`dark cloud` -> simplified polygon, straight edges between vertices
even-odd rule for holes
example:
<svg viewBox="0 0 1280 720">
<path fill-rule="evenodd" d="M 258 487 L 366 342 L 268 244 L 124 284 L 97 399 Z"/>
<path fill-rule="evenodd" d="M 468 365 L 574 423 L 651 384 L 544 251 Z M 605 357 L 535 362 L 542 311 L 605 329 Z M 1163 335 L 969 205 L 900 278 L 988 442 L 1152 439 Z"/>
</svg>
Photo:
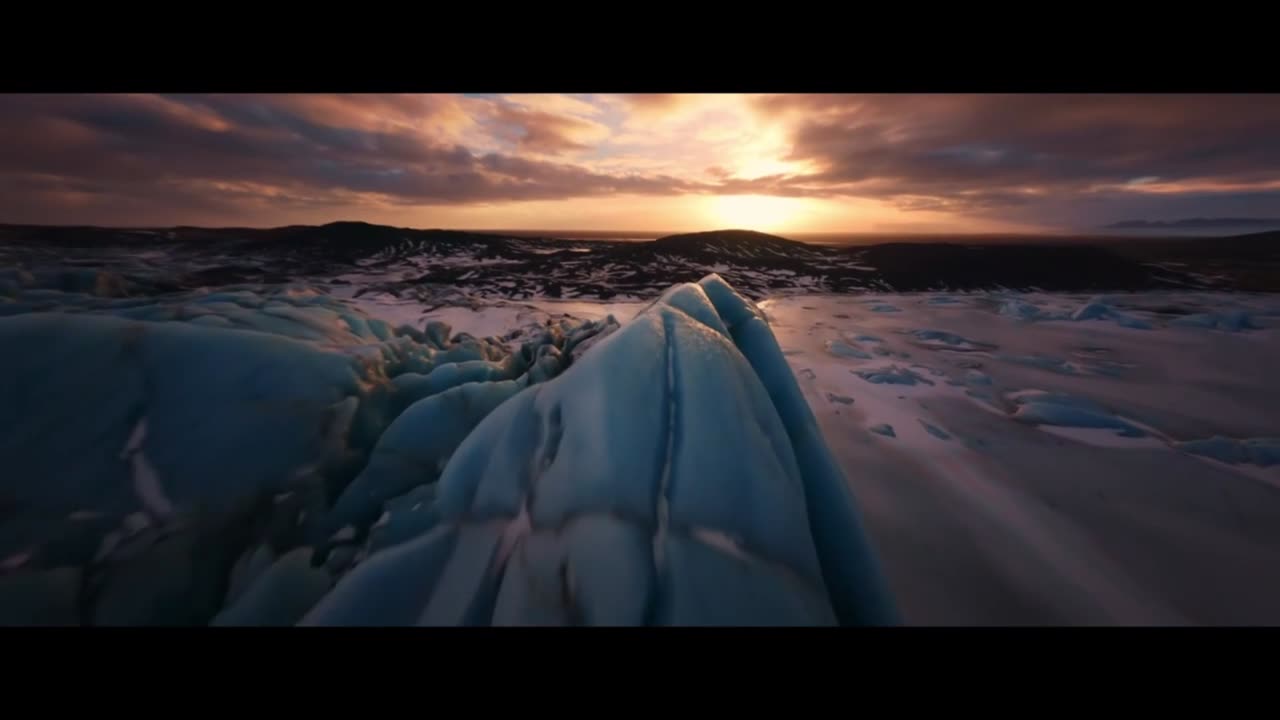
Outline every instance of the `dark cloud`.
<svg viewBox="0 0 1280 720">
<path fill-rule="evenodd" d="M 431 130 L 434 124 L 458 121 L 453 104 L 400 98 L 359 100 L 340 96 L 111 96 L 7 96 L 0 105 L 0 176 L 6 191 L 0 199 L 0 221 L 61 222 L 71 213 L 98 223 L 121 214 L 112 208 L 144 209 L 148 204 L 168 217 L 190 210 L 227 212 L 232 223 L 235 213 L 274 203 L 339 207 L 373 200 L 389 206 L 555 199 L 625 193 L 665 194 L 695 190 L 693 186 L 669 177 L 613 176 L 562 163 L 512 155 L 479 155 Z M 573 138 L 585 128 L 581 121 L 504 106 L 483 108 L 501 123 L 517 129 L 516 152 L 556 153 L 582 146 Z"/>
<path fill-rule="evenodd" d="M 1239 186 L 1280 180 L 1280 95 L 932 95 L 918 96 L 785 95 L 756 98 L 756 110 L 767 116 L 788 118 L 793 124 L 791 160 L 806 161 L 819 170 L 791 181 L 817 192 L 851 192 L 862 196 L 903 197 L 900 206 L 975 211 L 997 210 L 1013 205 L 1032 206 L 1036 197 L 1052 194 L 1130 196 L 1114 188 L 1141 178 L 1156 178 L 1167 184 Z"/>
</svg>

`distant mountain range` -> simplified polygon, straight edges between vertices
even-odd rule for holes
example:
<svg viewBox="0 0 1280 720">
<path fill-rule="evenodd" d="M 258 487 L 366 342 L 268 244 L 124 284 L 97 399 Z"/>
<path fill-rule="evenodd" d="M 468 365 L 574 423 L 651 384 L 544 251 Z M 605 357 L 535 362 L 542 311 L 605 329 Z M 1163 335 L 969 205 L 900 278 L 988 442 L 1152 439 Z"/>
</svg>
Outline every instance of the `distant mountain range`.
<svg viewBox="0 0 1280 720">
<path fill-rule="evenodd" d="M 1280 229 L 1280 218 L 1189 218 L 1173 221 L 1128 220 L 1104 226 L 1106 230 L 1204 230 L 1219 231 L 1265 229 Z"/>
</svg>

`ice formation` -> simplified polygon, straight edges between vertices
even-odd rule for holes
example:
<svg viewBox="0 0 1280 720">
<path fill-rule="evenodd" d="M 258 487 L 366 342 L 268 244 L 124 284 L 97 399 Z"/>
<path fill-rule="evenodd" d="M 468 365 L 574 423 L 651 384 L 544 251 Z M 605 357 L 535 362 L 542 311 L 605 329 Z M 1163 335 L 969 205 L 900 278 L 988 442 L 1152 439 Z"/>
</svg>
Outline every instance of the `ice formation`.
<svg viewBox="0 0 1280 720">
<path fill-rule="evenodd" d="M 807 624 L 892 622 L 894 613 L 847 490 L 771 332 L 758 312 L 715 276 L 695 285 L 678 286 L 556 379 L 521 392 L 490 413 L 461 444 L 436 483 L 430 508 L 399 507 L 390 511 L 386 527 L 413 525 L 401 542 L 373 554 L 340 582 L 305 619 L 304 624 Z M 396 588 L 394 604 L 388 601 L 387 587 Z"/>
<path fill-rule="evenodd" d="M 885 367 L 868 370 L 849 371 L 868 382 L 878 384 L 909 385 L 916 385 L 922 383 L 926 385 L 933 385 L 934 383 L 921 375 L 909 369 L 903 368 L 895 364 Z"/>
<path fill-rule="evenodd" d="M 839 357 L 861 359 L 868 359 L 873 358 L 871 354 L 851 344 L 841 340 L 831 340 L 826 343 L 826 348 L 829 353 L 835 356 Z"/>
<path fill-rule="evenodd" d="M 1178 444 L 1179 448 L 1186 452 L 1214 459 L 1229 464 L 1249 464 L 1264 467 L 1269 467 L 1280 464 L 1280 438 L 1253 438 L 1240 440 L 1219 436 L 1210 438 L 1183 442 Z"/>
<path fill-rule="evenodd" d="M 1142 430 L 1119 418 L 1102 406 L 1091 400 L 1066 394 L 1040 391 L 1027 391 L 1013 394 L 1011 399 L 1018 407 L 1012 418 L 1025 423 L 1067 427 L 1115 430 L 1117 434 L 1126 437 L 1140 437 L 1145 434 Z"/>
<path fill-rule="evenodd" d="M 41 351 L 6 355 L 7 401 L 0 409 L 0 453 L 7 469 L 0 537 L 0 622 L 8 624 L 376 624 L 889 624 L 897 615 L 852 497 L 769 327 L 760 312 L 716 276 L 674 288 L 630 322 L 563 320 L 539 327 L 514 349 L 496 339 L 454 335 L 445 323 L 392 327 L 323 292 L 300 286 L 245 286 L 124 299 L 107 282 L 78 276 L 56 288 L 40 288 L 39 279 L 17 278 L 0 308 L 4 345 Z"/>
<path fill-rule="evenodd" d="M 1259 324 L 1250 313 L 1240 310 L 1217 313 L 1198 313 L 1183 316 L 1170 322 L 1171 326 L 1213 329 L 1229 332 L 1237 332 L 1260 329 L 1264 326 Z"/>
</svg>

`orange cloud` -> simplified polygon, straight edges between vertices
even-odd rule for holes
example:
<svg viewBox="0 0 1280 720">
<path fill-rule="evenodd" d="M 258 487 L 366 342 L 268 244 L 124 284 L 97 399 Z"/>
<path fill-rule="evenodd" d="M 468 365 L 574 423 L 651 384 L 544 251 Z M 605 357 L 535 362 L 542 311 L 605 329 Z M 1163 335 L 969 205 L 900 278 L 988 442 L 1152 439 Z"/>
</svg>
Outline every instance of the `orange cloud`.
<svg viewBox="0 0 1280 720">
<path fill-rule="evenodd" d="M 494 115 L 500 126 L 500 133 L 515 144 L 518 149 L 538 154 L 557 155 L 586 149 L 608 137 L 610 133 L 609 128 L 597 122 L 572 115 L 565 115 L 530 109 L 522 106 L 502 104 L 495 108 Z"/>
</svg>

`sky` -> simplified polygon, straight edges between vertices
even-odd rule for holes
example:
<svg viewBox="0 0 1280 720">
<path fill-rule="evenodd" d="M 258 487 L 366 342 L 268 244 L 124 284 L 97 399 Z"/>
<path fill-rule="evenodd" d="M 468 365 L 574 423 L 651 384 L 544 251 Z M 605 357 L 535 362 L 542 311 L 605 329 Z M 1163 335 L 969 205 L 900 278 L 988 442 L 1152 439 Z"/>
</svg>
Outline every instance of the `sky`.
<svg viewBox="0 0 1280 720">
<path fill-rule="evenodd" d="M 1086 231 L 1124 220 L 1174 221 L 1186 218 L 1280 218 L 1280 95 L 552 95 L 39 95 L 0 95 L 0 222 L 150 227 L 181 225 L 261 227 L 352 220 L 419 228 L 648 231 L 679 232 L 731 227 L 780 232 L 971 232 Z"/>
</svg>

